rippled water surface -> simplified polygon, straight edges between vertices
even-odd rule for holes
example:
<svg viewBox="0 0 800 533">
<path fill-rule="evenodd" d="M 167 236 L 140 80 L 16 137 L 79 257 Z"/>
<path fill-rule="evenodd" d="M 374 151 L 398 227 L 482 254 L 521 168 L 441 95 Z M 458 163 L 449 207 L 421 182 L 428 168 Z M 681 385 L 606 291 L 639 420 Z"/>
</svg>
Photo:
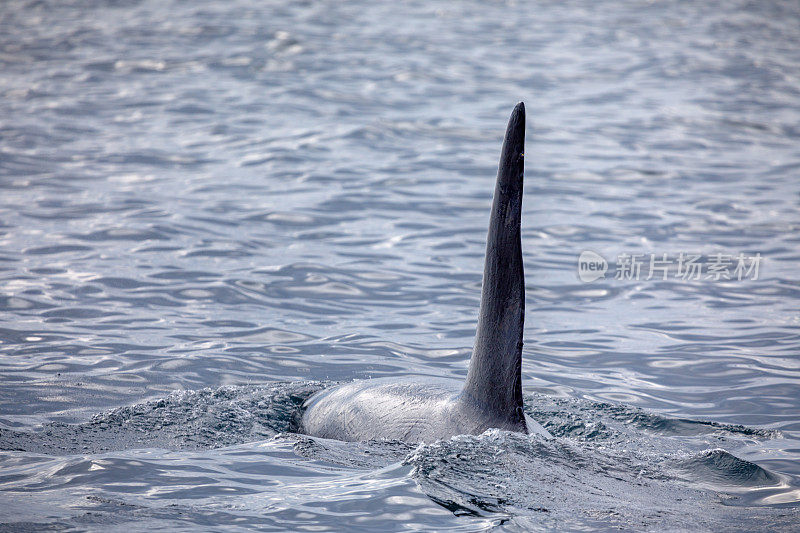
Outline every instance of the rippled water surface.
<svg viewBox="0 0 800 533">
<path fill-rule="evenodd" d="M 0 7 L 0 520 L 6 529 L 127 530 L 135 528 L 340 530 L 623 529 L 792 530 L 800 524 L 800 215 L 800 9 L 796 2 L 294 2 L 10 1 Z M 386 442 L 348 444 L 295 434 L 303 399 L 332 383 L 357 378 L 422 375 L 464 377 L 477 317 L 485 235 L 501 138 L 510 109 L 522 99 L 529 110 L 523 240 L 528 291 L 523 372 L 527 411 L 555 436 L 550 440 L 495 431 L 417 446 Z M 604 279 L 584 284 L 577 278 L 577 257 L 588 249 L 614 262 L 619 254 L 762 254 L 758 280 Z"/>
</svg>

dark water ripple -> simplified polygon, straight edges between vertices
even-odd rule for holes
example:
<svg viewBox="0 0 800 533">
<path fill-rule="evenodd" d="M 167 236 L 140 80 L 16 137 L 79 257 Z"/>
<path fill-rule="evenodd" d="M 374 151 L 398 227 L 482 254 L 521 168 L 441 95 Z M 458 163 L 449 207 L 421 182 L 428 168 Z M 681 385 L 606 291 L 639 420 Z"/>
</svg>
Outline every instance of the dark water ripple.
<svg viewBox="0 0 800 533">
<path fill-rule="evenodd" d="M 98 529 L 140 523 L 172 529 L 205 528 L 443 530 L 570 528 L 607 529 L 793 529 L 800 472 L 800 316 L 798 178 L 800 157 L 800 11 L 793 2 L 606 2 L 516 3 L 156 2 L 13 0 L 0 6 L 0 443 L 0 521 L 10 528 Z M 528 290 L 523 373 L 531 413 L 556 436 L 553 442 L 495 433 L 407 449 L 394 443 L 346 445 L 291 435 L 299 399 L 325 382 L 377 376 L 464 376 L 476 319 L 487 214 L 504 119 L 515 101 L 525 100 L 530 118 L 523 234 Z M 600 253 L 613 264 L 620 253 L 755 254 L 764 257 L 758 281 L 613 280 L 582 284 L 576 276 L 576 259 L 584 249 Z"/>
</svg>

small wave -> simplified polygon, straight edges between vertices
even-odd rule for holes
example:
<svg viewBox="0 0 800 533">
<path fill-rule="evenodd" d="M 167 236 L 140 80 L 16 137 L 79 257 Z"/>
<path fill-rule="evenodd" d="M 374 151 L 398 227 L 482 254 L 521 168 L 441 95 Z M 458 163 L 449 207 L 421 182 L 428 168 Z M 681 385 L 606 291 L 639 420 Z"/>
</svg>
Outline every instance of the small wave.
<svg viewBox="0 0 800 533">
<path fill-rule="evenodd" d="M 415 447 L 404 442 L 392 441 L 345 442 L 334 440 L 308 437 L 304 435 L 297 434 L 284 436 L 294 441 L 294 450 L 298 455 L 308 458 L 328 462 L 347 467 L 372 469 L 385 467 L 393 463 L 403 461 Z"/>
<path fill-rule="evenodd" d="M 295 382 L 260 386 L 230 386 L 172 393 L 165 398 L 119 408 L 96 415 L 88 422 L 77 424 L 50 423 L 33 432 L 0 429 L 0 449 L 59 455 L 78 453 L 96 453 L 137 448 L 157 448 L 191 450 L 218 448 L 272 437 L 281 432 L 293 432 L 298 429 L 302 403 L 311 395 L 325 386 L 319 382 Z"/>
<path fill-rule="evenodd" d="M 680 462 L 679 467 L 693 479 L 712 483 L 726 487 L 759 488 L 780 486 L 783 480 L 777 475 L 772 473 L 758 465 L 739 458 L 722 449 L 710 449 L 702 452 Z"/>
<path fill-rule="evenodd" d="M 672 460 L 676 475 L 684 478 L 694 485 L 719 492 L 723 503 L 729 506 L 745 507 L 768 506 L 777 509 L 791 509 L 797 513 L 798 491 L 795 480 L 789 476 L 774 473 L 761 466 L 735 456 L 724 449 L 708 449 L 677 461 Z"/>
<path fill-rule="evenodd" d="M 490 430 L 478 436 L 460 436 L 428 445 L 422 444 L 405 461 L 413 467 L 412 476 L 424 491 L 435 499 L 478 515 L 490 513 L 532 514 L 545 521 L 576 520 L 576 513 L 590 522 L 602 515 L 628 524 L 632 514 L 644 516 L 659 509 L 676 520 L 679 511 L 663 504 L 662 500 L 669 489 L 653 466 L 644 464 L 562 438 L 548 440 L 535 435 L 524 435 L 496 430 Z M 685 499 L 692 498 L 693 490 L 683 489 Z"/>
<path fill-rule="evenodd" d="M 404 462 L 412 468 L 411 476 L 431 499 L 457 514 L 513 516 L 515 521 L 537 529 L 630 528 L 634 523 L 637 530 L 716 530 L 724 523 L 726 529 L 745 530 L 756 528 L 766 519 L 775 519 L 776 527 L 786 529 L 789 516 L 781 509 L 761 507 L 756 513 L 752 508 L 733 508 L 726 504 L 734 497 L 687 483 L 672 472 L 659 453 L 631 455 L 629 450 L 590 443 L 579 443 L 567 438 L 545 439 L 539 436 L 490 430 L 478 436 L 460 436 L 430 444 L 421 444 Z M 778 478 L 763 469 L 724 452 L 716 451 L 694 459 L 706 469 L 725 472 L 725 478 L 746 483 L 770 483 Z"/>
<path fill-rule="evenodd" d="M 673 418 L 627 405 L 568 398 L 557 398 L 537 394 L 526 397 L 526 409 L 532 417 L 544 425 L 553 435 L 589 441 L 610 440 L 618 439 L 623 434 L 631 434 L 625 429 L 630 427 L 667 436 L 712 436 L 722 438 L 747 437 L 761 439 L 772 439 L 781 437 L 780 431 L 730 424 L 681 418 Z"/>
</svg>

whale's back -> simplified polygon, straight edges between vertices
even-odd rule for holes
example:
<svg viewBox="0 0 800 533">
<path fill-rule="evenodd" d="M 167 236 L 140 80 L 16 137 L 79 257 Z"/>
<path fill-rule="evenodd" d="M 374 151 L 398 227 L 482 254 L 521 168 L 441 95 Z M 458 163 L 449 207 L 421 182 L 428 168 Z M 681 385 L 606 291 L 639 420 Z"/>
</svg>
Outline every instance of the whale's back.
<svg viewBox="0 0 800 533">
<path fill-rule="evenodd" d="M 467 399 L 461 396 L 462 383 L 456 380 L 443 379 L 403 380 L 392 378 L 383 378 L 353 382 L 319 392 L 307 401 L 302 426 L 302 432 L 315 436 L 346 441 L 361 441 L 377 438 L 410 442 L 431 442 L 460 434 L 479 434 L 492 427 L 498 427 L 497 420 L 488 414 L 483 413 Z M 525 425 L 517 425 L 499 428 L 517 431 L 526 431 Z"/>
</svg>

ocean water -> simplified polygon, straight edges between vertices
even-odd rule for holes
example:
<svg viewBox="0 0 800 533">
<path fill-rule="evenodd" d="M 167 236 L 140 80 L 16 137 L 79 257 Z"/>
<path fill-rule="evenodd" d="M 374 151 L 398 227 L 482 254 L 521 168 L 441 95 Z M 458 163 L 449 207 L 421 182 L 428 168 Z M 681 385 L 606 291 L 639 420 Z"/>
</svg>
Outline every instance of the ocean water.
<svg viewBox="0 0 800 533">
<path fill-rule="evenodd" d="M 589 2 L 275 2 L 7 0 L 0 10 L 0 530 L 172 530 L 456 531 L 503 530 L 798 530 L 800 523 L 800 8 L 796 2 Z M 296 434 L 304 398 L 333 383 L 370 377 L 465 376 L 478 310 L 485 233 L 504 123 L 517 100 L 528 108 L 523 242 L 528 290 L 523 375 L 527 412 L 551 431 L 554 440 L 495 431 L 414 446 L 393 442 L 341 443 Z M 708 269 L 716 255 L 759 257 L 757 273 L 715 279 Z M 578 256 L 590 250 L 608 261 L 606 277 L 585 284 L 578 278 Z M 683 279 L 676 268 L 679 255 L 696 254 L 706 270 L 700 279 Z M 647 273 L 651 254 L 672 264 L 665 276 Z M 625 256 L 642 259 L 641 275 L 624 275 Z"/>
</svg>

